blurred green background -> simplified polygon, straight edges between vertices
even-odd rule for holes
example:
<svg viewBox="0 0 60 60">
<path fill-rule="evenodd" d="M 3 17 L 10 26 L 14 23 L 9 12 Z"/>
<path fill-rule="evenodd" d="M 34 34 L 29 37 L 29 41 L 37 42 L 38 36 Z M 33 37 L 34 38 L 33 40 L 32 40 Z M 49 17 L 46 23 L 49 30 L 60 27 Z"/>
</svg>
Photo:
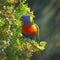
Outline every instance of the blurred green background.
<svg viewBox="0 0 60 60">
<path fill-rule="evenodd" d="M 46 60 L 55 60 L 55 59 L 58 60 L 59 57 L 59 60 L 60 60 L 59 56 L 60 57 L 60 0 L 27 0 L 27 3 L 28 3 L 29 7 L 31 7 L 31 10 L 33 10 L 35 14 L 35 23 L 37 23 L 39 26 L 40 27 L 40 38 L 41 38 L 41 40 L 44 40 L 47 41 L 47 47 L 46 47 L 46 50 L 43 52 L 44 54 L 42 54 L 42 59 L 41 60 L 45 60 L 46 59 Z M 36 60 L 36 58 L 34 60 Z M 54 59 L 54 58 L 56 58 Z M 54 57 L 53 56 L 54 56 Z M 58 57 L 57 57 L 58 56 Z M 53 58 L 52 57 L 53 57 Z"/>
<path fill-rule="evenodd" d="M 33 12 L 34 10 L 35 19 L 34 17 L 35 22 L 40 28 L 40 40 L 42 41 L 46 41 L 47 43 L 46 49 L 44 51 L 40 52 L 40 56 L 38 55 L 33 55 L 31 59 L 32 60 L 60 60 L 60 0 L 28 0 L 25 2 L 29 4 L 28 5 L 31 9 Z M 15 49 L 9 50 L 13 47 L 16 45 L 17 45 L 16 39 L 17 40 L 22 42 L 23 44 L 24 42 L 25 41 L 21 41 L 26 39 L 22 39 L 20 40 L 21 36 L 21 30 L 20 26 L 21 28 L 21 23 L 19 22 L 19 18 L 24 14 L 26 14 L 28 9 L 27 5 L 28 4 L 24 4 L 25 0 L 0 0 L 0 60 L 2 60 L 5 55 L 6 57 L 6 54 L 5 49 L 8 48 L 8 49 L 7 50 L 8 53 L 6 53 L 12 56 L 12 58 L 15 58 L 15 50 L 16 52 L 17 53 L 16 49 L 18 48 Z M 18 50 L 18 53 L 17 57 L 21 53 L 20 50 Z M 10 54 L 14 54 L 14 56 L 13 56 Z M 9 49 L 8 47 L 11 47 L 10 46 L 12 47 Z M 7 58 L 10 58 L 8 56 L 8 55 L 7 56 Z M 7 46 L 4 45 L 9 45 Z M 14 60 L 16 59 L 11 59 Z M 16 47 L 18 47 L 19 48 L 19 46 Z M 9 59 L 6 59 L 8 60 L 9 60 Z M 21 60 L 20 58 L 19 60 Z"/>
</svg>

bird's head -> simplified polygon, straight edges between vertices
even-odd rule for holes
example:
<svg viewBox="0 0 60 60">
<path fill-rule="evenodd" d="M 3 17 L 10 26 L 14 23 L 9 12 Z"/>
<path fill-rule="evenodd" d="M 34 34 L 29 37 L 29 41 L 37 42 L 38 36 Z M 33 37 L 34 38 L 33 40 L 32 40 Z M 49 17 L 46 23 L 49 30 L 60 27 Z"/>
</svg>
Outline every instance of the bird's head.
<svg viewBox="0 0 60 60">
<path fill-rule="evenodd" d="M 29 14 L 24 14 L 26 15 L 21 16 L 20 21 L 24 23 L 25 24 L 31 24 L 31 23 L 33 20 Z"/>
</svg>

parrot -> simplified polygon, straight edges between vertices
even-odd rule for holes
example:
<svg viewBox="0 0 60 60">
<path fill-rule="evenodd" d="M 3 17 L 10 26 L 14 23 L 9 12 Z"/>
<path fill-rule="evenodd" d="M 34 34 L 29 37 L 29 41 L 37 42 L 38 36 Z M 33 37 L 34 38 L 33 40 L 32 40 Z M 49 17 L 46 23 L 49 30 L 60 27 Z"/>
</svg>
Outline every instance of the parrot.
<svg viewBox="0 0 60 60">
<path fill-rule="evenodd" d="M 22 35 L 27 38 L 30 38 L 32 43 L 32 41 L 35 41 L 37 42 L 40 43 L 41 47 L 37 46 L 38 48 L 44 50 L 45 48 L 44 49 L 46 42 L 42 41 L 41 43 L 40 40 L 41 42 L 40 37 L 40 30 L 39 26 L 35 23 L 33 17 L 29 14 L 25 14 L 21 16 L 20 19 L 19 19 L 22 24 L 21 28 L 22 26 Z M 40 60 L 40 55 L 38 58 L 38 55 L 34 52 L 31 58 L 31 60 L 32 60 L 36 59 L 37 57 L 37 60 Z M 36 57 L 36 58 L 35 58 L 35 57 Z"/>
<path fill-rule="evenodd" d="M 22 35 L 27 38 L 30 38 L 32 40 L 40 41 L 40 32 L 39 27 L 34 21 L 32 17 L 28 14 L 25 14 L 20 17 L 20 22 L 22 22 Z"/>
</svg>

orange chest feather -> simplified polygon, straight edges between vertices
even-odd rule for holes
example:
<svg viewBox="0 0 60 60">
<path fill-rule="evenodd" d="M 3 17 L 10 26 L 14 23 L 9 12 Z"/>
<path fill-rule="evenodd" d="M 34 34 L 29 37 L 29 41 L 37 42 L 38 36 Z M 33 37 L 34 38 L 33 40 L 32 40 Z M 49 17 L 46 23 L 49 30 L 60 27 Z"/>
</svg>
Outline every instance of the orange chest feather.
<svg viewBox="0 0 60 60">
<path fill-rule="evenodd" d="M 37 29 L 34 23 L 34 25 L 28 24 L 30 25 L 23 25 L 22 28 L 22 32 L 26 34 L 35 34 L 37 31 Z"/>
</svg>

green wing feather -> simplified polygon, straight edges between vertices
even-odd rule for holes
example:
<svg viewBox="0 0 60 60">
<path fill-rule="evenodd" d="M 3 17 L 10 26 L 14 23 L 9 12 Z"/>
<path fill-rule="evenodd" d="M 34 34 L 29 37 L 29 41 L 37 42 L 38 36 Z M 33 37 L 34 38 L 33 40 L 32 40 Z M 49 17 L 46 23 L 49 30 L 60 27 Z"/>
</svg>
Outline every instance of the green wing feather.
<svg viewBox="0 0 60 60">
<path fill-rule="evenodd" d="M 37 28 L 37 31 L 35 36 L 35 40 L 38 42 L 40 42 L 40 30 L 37 24 L 35 24 Z"/>
</svg>

